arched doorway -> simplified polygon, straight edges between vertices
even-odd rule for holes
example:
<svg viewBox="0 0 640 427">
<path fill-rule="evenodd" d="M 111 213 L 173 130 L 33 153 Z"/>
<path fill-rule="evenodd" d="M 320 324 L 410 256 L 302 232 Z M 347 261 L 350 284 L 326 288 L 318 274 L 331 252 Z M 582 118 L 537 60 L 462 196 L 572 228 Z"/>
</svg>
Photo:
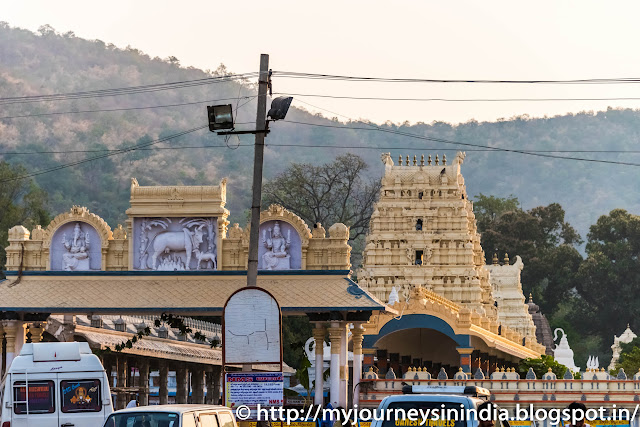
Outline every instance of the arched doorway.
<svg viewBox="0 0 640 427">
<path fill-rule="evenodd" d="M 429 371 L 435 379 L 443 367 L 449 378 L 453 376 L 460 366 L 460 348 L 468 348 L 470 339 L 468 335 L 457 335 L 447 322 L 435 316 L 424 314 L 410 314 L 390 321 L 381 328 L 378 334 L 365 336 L 363 346 L 376 349 L 376 363 L 382 375 L 387 373 L 391 367 L 398 378 L 410 367 L 423 368 Z"/>
</svg>

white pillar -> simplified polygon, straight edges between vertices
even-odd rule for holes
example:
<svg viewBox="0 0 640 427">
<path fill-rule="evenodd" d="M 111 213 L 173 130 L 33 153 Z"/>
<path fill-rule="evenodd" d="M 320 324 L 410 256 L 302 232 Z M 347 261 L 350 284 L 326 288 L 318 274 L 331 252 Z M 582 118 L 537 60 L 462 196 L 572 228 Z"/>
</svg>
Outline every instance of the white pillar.
<svg viewBox="0 0 640 427">
<path fill-rule="evenodd" d="M 14 320 L 7 320 L 1 322 L 5 333 L 6 343 L 6 372 L 8 372 L 12 362 L 16 355 L 15 351 L 16 337 L 18 330 L 18 326 L 21 326 L 21 322 Z"/>
<path fill-rule="evenodd" d="M 360 388 L 359 386 L 362 376 L 362 346 L 364 330 L 360 323 L 355 323 L 352 332 L 353 354 L 353 406 L 359 405 L 359 392 Z"/>
<path fill-rule="evenodd" d="M 0 322 L 0 379 L 3 378 L 4 374 L 4 368 L 2 363 L 3 357 L 3 349 L 4 331 L 3 322 Z"/>
<path fill-rule="evenodd" d="M 17 356 L 20 352 L 22 348 L 26 341 L 26 332 L 27 322 L 17 321 L 17 325 L 15 343 L 15 355 Z"/>
<path fill-rule="evenodd" d="M 323 385 L 324 353 L 324 340 L 326 329 L 320 325 L 322 324 L 317 324 L 317 328 L 313 329 L 313 334 L 315 341 L 315 389 L 314 404 L 319 405 L 323 404 Z"/>
<path fill-rule="evenodd" d="M 349 372 L 348 345 L 348 323 L 340 323 L 341 334 L 340 357 L 340 398 L 339 403 L 343 408 L 347 408 L 348 404 L 348 394 Z"/>
<path fill-rule="evenodd" d="M 333 321 L 332 327 L 328 329 L 330 337 L 331 347 L 330 378 L 330 402 L 334 408 L 340 406 L 340 355 L 342 332 L 342 328 L 338 327 L 339 323 Z"/>
</svg>

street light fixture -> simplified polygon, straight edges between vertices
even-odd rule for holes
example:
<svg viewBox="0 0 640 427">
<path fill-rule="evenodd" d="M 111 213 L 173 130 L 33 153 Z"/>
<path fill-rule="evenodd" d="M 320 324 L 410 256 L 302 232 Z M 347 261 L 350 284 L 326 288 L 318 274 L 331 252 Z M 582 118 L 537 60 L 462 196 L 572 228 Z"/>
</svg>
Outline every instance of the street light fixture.
<svg viewBox="0 0 640 427">
<path fill-rule="evenodd" d="M 215 132 L 219 130 L 232 129 L 234 128 L 232 108 L 231 104 L 222 105 L 207 106 L 209 125 L 209 129 L 211 132 Z"/>
<path fill-rule="evenodd" d="M 278 97 L 272 100 L 270 111 L 269 109 L 267 116 L 271 118 L 272 121 L 275 121 L 284 119 L 292 102 L 293 97 Z"/>
<path fill-rule="evenodd" d="M 209 130 L 213 132 L 218 132 L 218 135 L 227 135 L 260 134 L 267 134 L 270 132 L 269 127 L 269 122 L 280 120 L 285 118 L 294 97 L 278 97 L 272 100 L 271 107 L 266 115 L 271 119 L 265 121 L 265 130 L 248 130 L 234 131 L 232 108 L 231 104 L 215 106 L 207 106 L 209 121 Z M 221 130 L 232 129 L 229 131 L 221 131 Z"/>
</svg>

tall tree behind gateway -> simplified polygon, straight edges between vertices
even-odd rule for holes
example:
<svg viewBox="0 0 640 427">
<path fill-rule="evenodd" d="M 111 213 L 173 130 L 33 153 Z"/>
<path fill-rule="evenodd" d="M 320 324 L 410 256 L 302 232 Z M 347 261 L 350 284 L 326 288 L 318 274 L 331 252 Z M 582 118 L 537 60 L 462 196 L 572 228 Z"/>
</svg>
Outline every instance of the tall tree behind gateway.
<svg viewBox="0 0 640 427">
<path fill-rule="evenodd" d="M 292 163 L 288 169 L 267 182 L 263 189 L 263 204 L 267 206 L 274 203 L 279 204 L 295 213 L 314 227 L 318 223 L 327 225 L 340 222 L 350 227 L 350 241 L 352 246 L 351 259 L 352 269 L 357 268 L 361 263 L 363 239 L 368 229 L 370 217 L 381 186 L 379 179 L 365 179 L 364 173 L 369 166 L 362 158 L 353 154 L 338 156 L 333 162 L 317 166 L 305 163 Z"/>
</svg>

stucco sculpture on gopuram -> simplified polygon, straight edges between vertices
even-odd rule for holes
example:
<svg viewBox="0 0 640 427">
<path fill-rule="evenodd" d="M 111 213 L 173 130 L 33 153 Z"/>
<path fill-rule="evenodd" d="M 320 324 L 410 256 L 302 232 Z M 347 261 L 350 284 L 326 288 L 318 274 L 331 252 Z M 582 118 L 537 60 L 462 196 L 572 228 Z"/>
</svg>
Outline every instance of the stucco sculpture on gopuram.
<svg viewBox="0 0 640 427">
<path fill-rule="evenodd" d="M 126 212 L 128 218 L 125 225 L 119 225 L 113 229 L 102 219 L 84 207 L 76 206 L 57 216 L 50 224 L 36 227 L 30 231 L 19 225 L 9 229 L 9 245 L 7 249 L 7 270 L 45 270 L 77 272 L 96 270 L 124 271 L 124 270 L 185 272 L 190 271 L 246 270 L 249 241 L 249 227 L 242 229 L 238 223 L 229 228 L 229 212 L 226 208 L 226 178 L 217 186 L 141 186 L 135 178 L 131 182 L 130 208 Z M 313 269 L 349 270 L 350 264 L 349 228 L 340 223 L 333 224 L 327 232 L 321 224 L 315 224 L 312 231 L 302 219 L 290 211 L 278 205 L 272 205 L 261 212 L 260 229 L 259 268 L 263 270 L 284 270 Z"/>
<path fill-rule="evenodd" d="M 62 260 L 63 268 L 65 271 L 90 270 L 90 256 L 89 252 L 90 244 L 90 238 L 88 234 L 82 231 L 80 223 L 76 222 L 75 224 L 72 238 L 68 239 L 66 233 L 63 233 L 62 240 L 62 245 L 66 251 L 62 255 Z"/>
<path fill-rule="evenodd" d="M 472 203 L 468 198 L 461 168 L 466 154 L 458 152 L 449 164 L 446 156 L 399 157 L 397 166 L 388 152 L 381 156 L 385 169 L 379 199 L 374 208 L 363 254 L 363 268 L 358 271 L 358 283 L 381 300 L 390 302 L 400 311 L 411 305 L 412 290 L 417 287 L 441 297 L 476 314 L 491 329 L 507 328 L 521 342 L 530 342 L 536 346 L 534 326 L 522 293 L 520 278 L 521 261 L 515 266 L 493 267 L 498 281 L 492 284 L 490 270 L 485 265 L 485 258 L 476 224 Z"/>
</svg>

